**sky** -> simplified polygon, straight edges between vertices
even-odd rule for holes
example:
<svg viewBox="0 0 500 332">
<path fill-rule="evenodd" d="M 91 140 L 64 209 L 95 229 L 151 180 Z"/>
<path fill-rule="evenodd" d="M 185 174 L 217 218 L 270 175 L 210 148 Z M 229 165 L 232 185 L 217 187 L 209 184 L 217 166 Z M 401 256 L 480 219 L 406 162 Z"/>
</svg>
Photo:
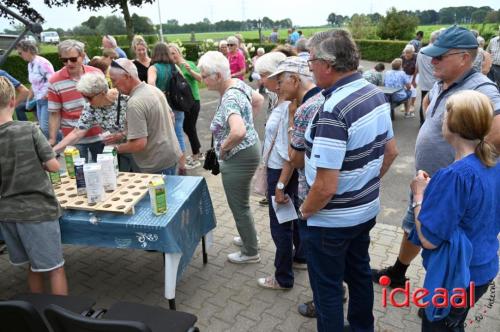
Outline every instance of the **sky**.
<svg viewBox="0 0 500 332">
<path fill-rule="evenodd" d="M 169 19 L 177 19 L 180 24 L 189 23 L 195 23 L 207 18 L 212 22 L 223 20 L 231 20 L 256 19 L 266 16 L 274 20 L 280 20 L 289 17 L 296 26 L 317 26 L 326 24 L 327 16 L 332 13 L 350 16 L 355 13 L 362 14 L 378 13 L 383 14 L 391 7 L 395 5 L 398 10 L 422 10 L 433 9 L 437 11 L 441 8 L 455 6 L 489 6 L 495 9 L 499 9 L 499 0 L 481 0 L 473 3 L 469 0 L 407 0 L 403 1 L 375 0 L 361 0 L 351 1 L 348 6 L 338 7 L 339 2 L 328 0 L 314 0 L 314 7 L 306 6 L 307 1 L 301 0 L 184 0 L 180 1 L 162 0 L 160 4 L 161 21 L 165 23 Z M 85 21 L 91 16 L 101 16 L 113 15 L 112 10 L 107 8 L 97 12 L 88 10 L 78 11 L 75 5 L 66 7 L 57 7 L 49 8 L 43 4 L 43 0 L 30 0 L 31 5 L 45 18 L 44 28 L 61 28 L 66 29 L 75 27 Z M 156 25 L 160 22 L 158 14 L 158 2 L 140 7 L 128 6 L 131 14 L 135 13 L 141 16 L 148 16 Z M 0 18 L 0 31 L 9 26 L 7 20 Z M 114 14 L 121 15 L 119 10 Z"/>
</svg>

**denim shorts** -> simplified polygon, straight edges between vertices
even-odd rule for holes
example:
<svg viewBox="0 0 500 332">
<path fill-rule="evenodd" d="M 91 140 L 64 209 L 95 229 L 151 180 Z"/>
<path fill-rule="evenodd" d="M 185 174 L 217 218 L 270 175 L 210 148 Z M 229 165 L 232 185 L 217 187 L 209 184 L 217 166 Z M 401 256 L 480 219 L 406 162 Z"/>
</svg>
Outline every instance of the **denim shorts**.
<svg viewBox="0 0 500 332">
<path fill-rule="evenodd" d="M 0 229 L 7 246 L 10 260 L 13 265 L 23 265 L 29 263 L 33 272 L 46 272 L 54 270 L 64 265 L 64 258 L 63 260 L 59 220 L 54 221 L 32 222 L 0 222 Z"/>
<path fill-rule="evenodd" d="M 415 227 L 415 219 L 414 208 L 412 207 L 413 199 L 413 195 L 410 189 L 409 194 L 409 200 L 407 210 L 402 222 L 402 227 L 405 232 L 405 233 L 410 234 L 411 232 Z"/>
</svg>

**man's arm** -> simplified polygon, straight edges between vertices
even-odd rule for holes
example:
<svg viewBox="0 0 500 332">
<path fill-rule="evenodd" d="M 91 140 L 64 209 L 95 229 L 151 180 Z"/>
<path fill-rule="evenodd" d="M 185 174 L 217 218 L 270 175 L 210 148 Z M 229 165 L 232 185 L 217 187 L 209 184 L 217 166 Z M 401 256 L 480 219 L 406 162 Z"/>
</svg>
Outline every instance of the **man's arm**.
<svg viewBox="0 0 500 332">
<path fill-rule="evenodd" d="M 144 150 L 147 144 L 147 137 L 144 137 L 135 139 L 130 139 L 125 143 L 121 144 L 116 147 L 117 151 L 117 153 L 136 153 Z"/>
<path fill-rule="evenodd" d="M 316 177 L 306 198 L 300 209 L 304 219 L 307 219 L 326 206 L 335 194 L 338 186 L 339 170 L 321 168 L 317 168 L 317 172 Z"/>
<path fill-rule="evenodd" d="M 30 93 L 30 91 L 22 84 L 20 84 L 16 89 L 16 107 L 21 103 L 26 101 Z"/>
<path fill-rule="evenodd" d="M 382 178 L 388 170 L 398 154 L 398 152 L 395 139 L 393 138 L 387 142 L 385 146 L 383 163 L 381 168 L 379 177 Z"/>
<path fill-rule="evenodd" d="M 60 122 L 61 118 L 60 111 L 58 112 L 49 112 L 49 142 L 52 146 L 56 143 L 57 135 L 57 131 L 59 130 L 60 126 Z"/>
</svg>

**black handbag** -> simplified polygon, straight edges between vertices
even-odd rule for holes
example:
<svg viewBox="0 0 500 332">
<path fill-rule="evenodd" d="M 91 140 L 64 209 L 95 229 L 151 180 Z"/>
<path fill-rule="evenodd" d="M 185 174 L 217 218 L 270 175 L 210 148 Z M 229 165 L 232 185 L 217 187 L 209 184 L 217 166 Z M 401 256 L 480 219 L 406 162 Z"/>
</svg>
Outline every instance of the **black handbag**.
<svg viewBox="0 0 500 332">
<path fill-rule="evenodd" d="M 168 84 L 169 87 L 165 93 L 168 102 L 171 108 L 176 111 L 189 112 L 193 106 L 195 102 L 191 89 L 188 83 L 182 74 L 176 69 L 175 65 L 172 65 L 172 75 Z"/>
<path fill-rule="evenodd" d="M 211 147 L 206 153 L 203 168 L 207 170 L 211 170 L 212 175 L 217 175 L 220 173 L 219 164 L 215 150 L 214 145 L 213 135 L 212 134 Z"/>
</svg>

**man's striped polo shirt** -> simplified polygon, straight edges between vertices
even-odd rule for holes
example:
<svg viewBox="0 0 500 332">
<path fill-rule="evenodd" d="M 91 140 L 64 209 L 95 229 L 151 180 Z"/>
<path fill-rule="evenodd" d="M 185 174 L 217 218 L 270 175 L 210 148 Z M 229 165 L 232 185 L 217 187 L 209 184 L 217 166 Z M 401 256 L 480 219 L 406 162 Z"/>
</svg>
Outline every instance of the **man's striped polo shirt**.
<svg viewBox="0 0 500 332">
<path fill-rule="evenodd" d="M 305 134 L 305 170 L 307 185 L 312 186 L 316 176 L 317 168 L 339 170 L 338 187 L 336 193 L 324 208 L 308 219 L 308 226 L 331 227 L 349 227 L 358 225 L 375 217 L 380 210 L 379 193 L 380 180 L 379 176 L 384 156 L 385 143 L 393 137 L 392 123 L 390 117 L 390 107 L 386 100 L 384 95 L 378 88 L 367 81 L 359 74 L 355 73 L 338 81 L 335 85 L 323 92 L 326 99 L 322 109 L 317 113 L 309 124 Z"/>
<path fill-rule="evenodd" d="M 77 81 L 71 78 L 66 67 L 64 67 L 53 74 L 49 80 L 48 99 L 48 108 L 49 112 L 60 112 L 61 118 L 61 130 L 64 136 L 68 135 L 77 126 L 81 112 L 83 109 L 85 101 L 82 95 L 76 88 Z M 98 126 L 94 126 L 88 130 L 86 134 L 78 143 L 81 144 L 92 143 L 100 140 L 99 135 L 102 129 Z M 95 72 L 102 72 L 98 69 L 90 66 L 83 65 L 84 73 Z"/>
</svg>

